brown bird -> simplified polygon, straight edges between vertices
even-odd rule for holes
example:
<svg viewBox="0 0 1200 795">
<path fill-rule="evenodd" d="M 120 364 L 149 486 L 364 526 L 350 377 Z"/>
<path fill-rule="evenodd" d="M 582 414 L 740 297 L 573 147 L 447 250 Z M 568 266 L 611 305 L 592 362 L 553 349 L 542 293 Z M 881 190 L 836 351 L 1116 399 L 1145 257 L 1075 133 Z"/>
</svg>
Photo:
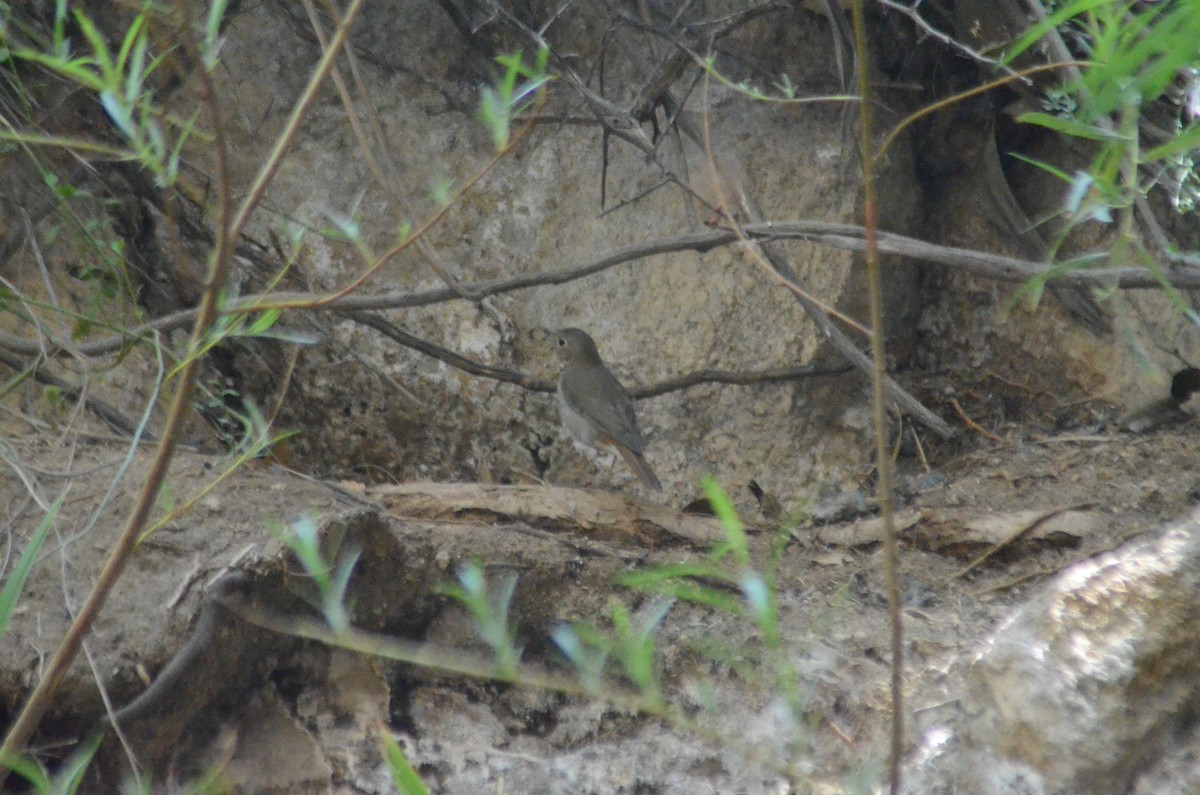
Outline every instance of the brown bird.
<svg viewBox="0 0 1200 795">
<path fill-rule="evenodd" d="M 572 436 L 583 445 L 597 450 L 618 452 L 646 487 L 661 491 L 661 484 L 643 456 L 647 444 L 638 430 L 634 405 L 623 387 L 602 361 L 594 341 L 587 333 L 575 328 L 567 328 L 554 333 L 553 341 L 563 365 L 558 379 L 557 394 L 560 413 L 564 424 Z"/>
</svg>

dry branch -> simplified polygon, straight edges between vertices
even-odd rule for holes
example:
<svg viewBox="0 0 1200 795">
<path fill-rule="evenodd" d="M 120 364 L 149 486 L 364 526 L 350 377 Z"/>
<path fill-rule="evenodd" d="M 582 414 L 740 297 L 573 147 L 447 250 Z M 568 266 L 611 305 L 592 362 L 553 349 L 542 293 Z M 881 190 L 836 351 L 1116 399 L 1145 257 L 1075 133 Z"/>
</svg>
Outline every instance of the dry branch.
<svg viewBox="0 0 1200 795">
<path fill-rule="evenodd" d="M 1004 537 L 995 543 L 983 553 L 974 559 L 965 567 L 951 576 L 950 580 L 962 578 L 1002 550 L 1010 546 L 1036 529 L 1045 525 L 1051 520 L 1064 515 L 1066 521 L 1055 524 L 1053 528 L 1043 533 L 1042 538 L 1049 532 L 1065 533 L 1077 540 L 1092 526 L 1096 523 L 1098 516 L 1090 516 L 1080 509 L 1091 507 L 1085 504 L 1068 508 L 1054 508 L 1038 512 L 1023 512 L 1015 516 L 987 517 L 980 524 L 985 531 L 1005 533 Z"/>
<path fill-rule="evenodd" d="M 516 521 L 556 531 L 580 532 L 591 538 L 652 548 L 666 544 L 683 542 L 706 548 L 725 538 L 719 523 L 715 518 L 684 513 L 622 493 L 544 486 L 514 486 L 464 483 L 412 483 L 371 488 L 368 494 L 387 508 L 393 516 L 477 523 L 484 521 L 509 522 Z"/>
<path fill-rule="evenodd" d="M 862 352 L 834 322 L 824 307 L 803 289 L 785 252 L 772 239 L 758 240 L 763 255 L 765 266 L 780 280 L 792 290 L 793 296 L 821 333 L 849 363 L 869 377 L 873 377 L 876 363 Z M 954 436 L 954 430 L 943 420 L 922 404 L 885 373 L 883 383 L 887 397 L 908 412 L 912 417 L 944 438 Z M 752 198 L 744 192 L 737 198 L 744 213 L 753 222 L 759 219 L 759 210 Z M 747 237 L 742 225 L 733 231 L 743 237 Z"/>
<path fill-rule="evenodd" d="M 975 560 L 967 569 L 972 568 L 1001 549 L 1020 541 L 1049 545 L 1073 544 L 1097 532 L 1097 527 L 1111 520 L 1100 511 L 1081 510 L 1079 506 L 1044 510 L 1029 510 L 983 515 L 954 509 L 908 510 L 896 515 L 896 528 L 902 540 L 928 550 L 957 557 L 971 557 Z M 839 546 L 859 547 L 881 543 L 883 535 L 882 519 L 873 518 L 848 524 L 823 527 L 816 530 L 814 537 L 822 543 Z"/>
<path fill-rule="evenodd" d="M 400 345 L 474 375 L 516 385 L 532 392 L 550 393 L 555 391 L 557 382 L 536 378 L 517 371 L 483 364 L 409 333 L 381 317 L 366 312 L 346 312 L 346 316 L 383 334 Z M 791 381 L 809 377 L 840 374 L 849 371 L 848 367 L 820 367 L 811 365 L 786 368 L 771 368 L 755 371 L 698 370 L 657 383 L 627 389 L 632 397 L 641 399 L 658 396 L 704 383 L 724 383 L 742 385 Z"/>
<path fill-rule="evenodd" d="M 1160 288 L 1164 282 L 1181 289 L 1200 289 L 1200 265 L 1163 270 L 1161 279 L 1148 269 L 1132 267 L 1069 270 L 1047 275 L 1048 264 L 930 243 L 901 235 L 879 232 L 879 251 L 963 271 L 980 277 L 1015 283 L 1044 277 L 1049 284 L 1147 289 Z M 602 272 L 618 265 L 656 255 L 684 251 L 705 252 L 740 241 L 734 230 L 718 229 L 633 244 L 616 249 L 577 266 L 557 271 L 537 273 L 461 285 L 465 290 L 479 298 L 536 287 L 562 284 Z M 325 294 L 286 292 L 248 295 L 228 302 L 227 312 L 284 309 L 359 311 L 425 306 L 462 299 L 454 290 L 442 288 L 417 293 L 383 293 L 371 296 L 351 295 L 332 300 Z M 87 357 L 112 352 L 155 330 L 164 332 L 185 327 L 194 320 L 196 310 L 186 310 L 162 317 L 117 335 L 81 343 L 51 338 L 40 341 L 0 331 L 0 347 L 21 354 L 57 353 L 70 350 Z M 751 223 L 743 226 L 746 238 L 752 242 L 794 239 L 845 250 L 862 251 L 865 247 L 862 226 L 813 221 Z M 1107 255 L 1096 252 L 1089 260 L 1098 261 Z"/>
</svg>

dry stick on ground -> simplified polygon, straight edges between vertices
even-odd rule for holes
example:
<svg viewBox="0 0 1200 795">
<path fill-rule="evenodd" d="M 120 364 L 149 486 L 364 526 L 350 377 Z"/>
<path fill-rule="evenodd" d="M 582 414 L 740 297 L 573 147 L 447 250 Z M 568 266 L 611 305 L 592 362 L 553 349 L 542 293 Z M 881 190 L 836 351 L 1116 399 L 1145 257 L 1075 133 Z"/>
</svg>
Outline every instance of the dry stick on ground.
<svg viewBox="0 0 1200 795">
<path fill-rule="evenodd" d="M 1075 560 L 1070 560 L 1054 566 L 1020 574 L 1005 581 L 970 593 L 970 598 L 978 598 L 1016 587 L 1033 579 L 1051 577 L 1081 561 Z"/>
<path fill-rule="evenodd" d="M 736 230 L 718 229 L 632 244 L 613 250 L 572 268 L 476 282 L 464 286 L 472 295 L 484 297 L 540 286 L 557 285 L 584 278 L 628 262 L 661 254 L 683 251 L 704 252 L 743 241 Z M 1046 276 L 1044 263 L 935 244 L 896 234 L 879 231 L 879 250 L 1013 284 Z M 227 312 L 284 309 L 357 311 L 425 306 L 461 299 L 449 287 L 414 293 L 385 293 L 371 296 L 351 295 L 329 301 L 329 295 L 294 292 L 255 294 L 228 301 Z M 19 354 L 56 354 L 66 350 L 89 356 L 115 351 L 153 330 L 168 331 L 185 327 L 194 320 L 197 310 L 191 309 L 167 315 L 117 335 L 80 343 L 50 337 L 43 342 L 0 331 L 0 347 Z M 853 251 L 865 249 L 862 226 L 818 221 L 745 223 L 739 231 L 751 242 L 792 239 Z M 1067 271 L 1047 278 L 1047 283 L 1133 289 L 1160 289 L 1161 281 L 1146 268 L 1122 267 Z M 1200 261 L 1197 266 L 1177 269 L 1161 274 L 1163 280 L 1182 290 L 1200 288 Z"/>
<path fill-rule="evenodd" d="M 719 522 L 715 517 L 683 513 L 658 503 L 638 499 L 626 494 L 538 485 L 534 486 L 486 485 L 474 483 L 406 483 L 372 487 L 366 495 L 384 506 L 391 515 L 399 517 L 470 522 L 479 518 L 486 523 L 527 523 L 536 527 L 553 525 L 556 533 L 584 532 L 591 541 L 610 541 L 649 548 L 685 542 L 706 549 L 726 538 Z"/>
<path fill-rule="evenodd" d="M 1004 539 L 973 560 L 966 566 L 946 579 L 944 584 L 949 585 L 954 581 L 962 578 L 1003 549 L 1015 542 L 1028 533 L 1050 519 L 1061 514 L 1086 508 L 1091 507 L 1091 503 L 1083 503 L 1066 507 L 1048 509 L 1034 517 Z"/>
<path fill-rule="evenodd" d="M 991 441 L 999 443 L 1004 443 L 1003 439 L 985 429 L 973 420 L 966 414 L 961 405 L 955 398 L 951 398 L 949 402 L 951 406 L 967 426 L 978 434 Z"/>
</svg>

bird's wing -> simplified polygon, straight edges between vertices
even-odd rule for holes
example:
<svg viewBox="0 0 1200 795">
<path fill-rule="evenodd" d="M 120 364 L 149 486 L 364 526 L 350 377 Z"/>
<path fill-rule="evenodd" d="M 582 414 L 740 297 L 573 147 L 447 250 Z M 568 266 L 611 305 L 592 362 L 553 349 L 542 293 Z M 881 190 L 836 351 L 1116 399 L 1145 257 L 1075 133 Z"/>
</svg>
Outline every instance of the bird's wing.
<svg viewBox="0 0 1200 795">
<path fill-rule="evenodd" d="M 562 390 L 563 398 L 574 411 L 592 421 L 601 433 L 638 454 L 644 453 L 646 443 L 638 430 L 634 406 L 624 389 L 617 380 L 607 369 L 590 368 L 585 372 L 573 372 L 563 378 Z M 619 396 L 616 401 L 598 401 L 588 400 L 587 395 L 606 394 Z"/>
</svg>

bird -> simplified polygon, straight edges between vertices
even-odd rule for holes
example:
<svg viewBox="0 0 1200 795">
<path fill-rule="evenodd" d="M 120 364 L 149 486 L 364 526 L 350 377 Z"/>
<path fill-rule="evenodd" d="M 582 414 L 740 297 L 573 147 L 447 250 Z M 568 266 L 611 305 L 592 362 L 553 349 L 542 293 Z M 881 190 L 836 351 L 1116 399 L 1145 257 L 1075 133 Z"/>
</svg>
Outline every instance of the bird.
<svg viewBox="0 0 1200 795">
<path fill-rule="evenodd" d="M 616 450 L 647 488 L 657 491 L 661 490 L 661 484 L 644 457 L 646 441 L 638 430 L 634 404 L 618 380 L 602 361 L 595 342 L 586 332 L 576 328 L 565 328 L 554 332 L 552 340 L 562 364 L 557 384 L 557 399 L 563 424 L 574 439 L 585 446 L 604 452 Z"/>
</svg>

